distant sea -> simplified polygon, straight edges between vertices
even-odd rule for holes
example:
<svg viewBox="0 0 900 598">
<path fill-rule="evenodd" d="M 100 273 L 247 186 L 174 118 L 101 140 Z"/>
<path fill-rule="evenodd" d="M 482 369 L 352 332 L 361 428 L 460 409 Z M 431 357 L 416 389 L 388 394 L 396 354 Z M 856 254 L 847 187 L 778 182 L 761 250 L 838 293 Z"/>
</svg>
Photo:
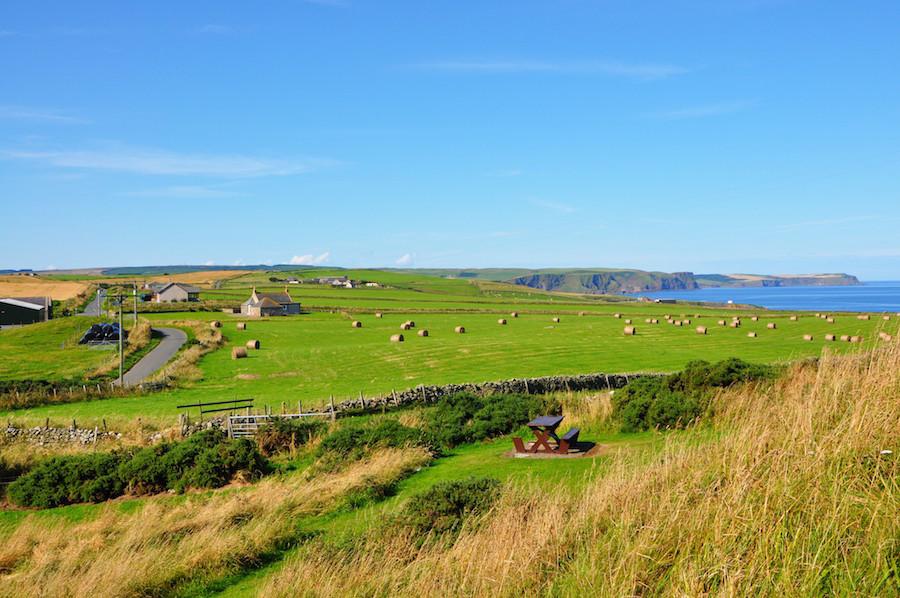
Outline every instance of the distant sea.
<svg viewBox="0 0 900 598">
<path fill-rule="evenodd" d="M 750 304 L 773 309 L 789 310 L 871 312 L 900 312 L 900 281 L 870 281 L 860 285 L 846 286 L 749 287 L 743 288 L 711 288 L 692 290 L 648 292 L 634 295 L 654 298 L 723 303 L 731 301 L 737 304 Z"/>
</svg>

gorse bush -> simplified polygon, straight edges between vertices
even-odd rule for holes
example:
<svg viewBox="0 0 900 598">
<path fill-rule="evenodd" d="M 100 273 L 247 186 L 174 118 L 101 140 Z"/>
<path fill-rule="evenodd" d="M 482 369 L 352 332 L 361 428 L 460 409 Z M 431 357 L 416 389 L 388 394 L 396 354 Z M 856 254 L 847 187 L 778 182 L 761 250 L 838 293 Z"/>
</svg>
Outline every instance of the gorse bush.
<svg viewBox="0 0 900 598">
<path fill-rule="evenodd" d="M 530 395 L 510 394 L 503 394 L 484 397 L 468 393 L 459 393 L 442 398 L 428 414 L 427 432 L 432 439 L 442 446 L 450 448 L 466 442 L 474 442 L 509 433 L 542 412 L 550 412 L 558 410 L 558 405 L 548 405 L 543 398 Z"/>
<path fill-rule="evenodd" d="M 613 399 L 614 415 L 619 419 L 623 431 L 631 432 L 657 428 L 682 428 L 704 414 L 715 389 L 727 387 L 737 383 L 774 377 L 777 370 L 771 366 L 752 364 L 733 358 L 712 364 L 704 361 L 693 361 L 687 364 L 683 371 L 667 376 L 636 379 L 614 394 Z"/>
<path fill-rule="evenodd" d="M 318 454 L 333 459 L 356 460 L 377 448 L 403 448 L 413 446 L 430 446 L 427 437 L 421 430 L 403 425 L 399 421 L 392 419 L 385 419 L 375 423 L 343 425 L 323 438 L 317 450 Z"/>
<path fill-rule="evenodd" d="M 255 437 L 257 445 L 262 453 L 267 456 L 271 456 L 277 453 L 295 449 L 306 444 L 319 435 L 326 429 L 327 425 L 324 421 L 308 419 L 294 420 L 278 417 L 273 417 L 268 424 L 260 428 Z"/>
<path fill-rule="evenodd" d="M 217 432 L 211 430 L 198 433 L 186 440 L 174 443 L 165 443 L 131 452 L 96 453 L 52 458 L 40 464 L 11 484 L 7 494 L 14 503 L 24 506 L 49 507 L 81 502 L 97 502 L 128 494 L 142 495 L 172 490 L 182 492 L 189 488 L 214 488 L 224 486 L 241 471 L 253 479 L 269 471 L 268 463 L 251 442 L 245 439 L 229 440 Z"/>
<path fill-rule="evenodd" d="M 400 517 L 401 522 L 412 527 L 418 534 L 455 532 L 459 530 L 467 519 L 487 512 L 500 495 L 500 482 L 492 478 L 473 478 L 439 483 L 427 491 L 413 498 L 409 501 Z"/>
</svg>

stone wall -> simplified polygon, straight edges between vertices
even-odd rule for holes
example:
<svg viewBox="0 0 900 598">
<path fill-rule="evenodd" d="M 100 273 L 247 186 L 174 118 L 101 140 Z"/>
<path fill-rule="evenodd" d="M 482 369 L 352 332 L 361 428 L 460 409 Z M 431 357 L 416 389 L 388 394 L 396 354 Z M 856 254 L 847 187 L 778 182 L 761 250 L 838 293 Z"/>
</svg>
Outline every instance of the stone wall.
<svg viewBox="0 0 900 598">
<path fill-rule="evenodd" d="M 48 427 L 18 428 L 8 425 L 5 431 L 5 441 L 23 441 L 38 445 L 58 444 L 67 443 L 90 444 L 100 440 L 122 438 L 120 433 L 105 431 L 94 428 L 56 428 Z"/>
</svg>

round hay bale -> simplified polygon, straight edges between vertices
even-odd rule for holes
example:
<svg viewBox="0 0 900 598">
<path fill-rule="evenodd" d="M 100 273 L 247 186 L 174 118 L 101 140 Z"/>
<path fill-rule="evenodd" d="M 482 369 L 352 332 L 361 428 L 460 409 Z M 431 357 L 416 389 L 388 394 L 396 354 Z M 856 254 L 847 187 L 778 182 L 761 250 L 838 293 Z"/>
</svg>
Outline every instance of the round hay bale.
<svg viewBox="0 0 900 598">
<path fill-rule="evenodd" d="M 556 317 L 552 318 L 552 320 L 554 323 L 558 323 L 560 322 L 560 318 L 559 317 Z"/>
<path fill-rule="evenodd" d="M 890 316 L 889 315 L 885 315 L 881 318 L 885 321 L 889 321 L 890 320 Z"/>
<path fill-rule="evenodd" d="M 803 336 L 803 340 L 808 341 L 812 341 L 813 339 L 813 335 L 808 334 L 804 334 Z"/>
<path fill-rule="evenodd" d="M 672 317 L 668 314 L 665 314 L 664 317 L 664 319 L 668 320 L 669 319 Z"/>
<path fill-rule="evenodd" d="M 496 322 L 500 325 L 507 325 L 507 320 L 503 318 L 501 318 Z"/>
<path fill-rule="evenodd" d="M 400 334 L 395 334 L 390 337 L 390 341 L 393 342 L 404 342 L 404 335 Z"/>
<path fill-rule="evenodd" d="M 727 324 L 728 323 L 724 320 L 718 320 L 717 324 L 720 326 L 726 326 Z"/>
<path fill-rule="evenodd" d="M 821 315 L 821 313 L 820 312 L 816 312 L 815 315 L 815 317 L 820 317 Z"/>
<path fill-rule="evenodd" d="M 400 329 L 405 331 L 410 329 L 410 325 L 409 322 L 405 322 L 400 325 Z"/>
<path fill-rule="evenodd" d="M 465 327 L 463 326 L 456 326 L 454 330 L 457 334 L 464 334 L 466 331 Z"/>
<path fill-rule="evenodd" d="M 651 324 L 658 324 L 659 322 L 659 320 L 654 318 L 655 319 L 651 319 Z"/>
<path fill-rule="evenodd" d="M 620 313 L 614 313 L 613 316 L 615 318 L 620 319 L 622 317 Z"/>
<path fill-rule="evenodd" d="M 510 317 L 514 318 L 518 318 L 519 317 L 519 313 L 514 311 L 515 312 L 511 312 Z"/>
<path fill-rule="evenodd" d="M 237 331 L 238 330 L 246 330 L 246 323 L 242 322 L 240 322 L 236 324 Z"/>
<path fill-rule="evenodd" d="M 383 316 L 382 312 L 376 312 L 375 315 L 375 317 L 380 319 L 384 317 Z"/>
<path fill-rule="evenodd" d="M 689 319 L 687 319 L 682 321 L 682 323 L 685 325 L 689 325 L 693 322 Z"/>
<path fill-rule="evenodd" d="M 650 324 L 652 323 L 652 319 L 648 318 L 646 318 L 645 321 L 646 324 Z"/>
<path fill-rule="evenodd" d="M 851 336 L 850 338 L 850 342 L 853 343 L 859 343 L 863 341 L 863 337 L 861 336 Z"/>
<path fill-rule="evenodd" d="M 704 326 L 698 326 L 696 329 L 696 333 L 702 335 L 706 335 L 707 333 L 707 328 Z"/>
<path fill-rule="evenodd" d="M 636 328 L 633 326 L 625 326 L 624 329 L 624 335 L 628 336 L 632 336 L 636 335 Z"/>
<path fill-rule="evenodd" d="M 580 311 L 579 314 L 579 316 L 586 316 L 587 314 L 587 312 L 585 311 Z"/>
<path fill-rule="evenodd" d="M 829 334 L 831 333 L 827 334 L 824 337 L 826 341 L 834 341 L 836 340 L 836 336 L 833 334 Z"/>
<path fill-rule="evenodd" d="M 408 324 L 410 328 L 414 328 L 416 327 L 416 323 L 414 321 L 410 320 L 406 322 Z"/>
<path fill-rule="evenodd" d="M 741 326 L 741 322 L 739 320 L 735 320 L 730 323 L 730 327 L 734 328 L 738 328 Z"/>
<path fill-rule="evenodd" d="M 767 328 L 770 329 L 776 329 L 776 323 L 772 322 L 771 322 L 767 324 Z"/>
<path fill-rule="evenodd" d="M 248 349 L 259 350 L 260 348 L 260 341 L 255 339 L 254 340 L 250 340 L 245 343 L 246 348 Z"/>
<path fill-rule="evenodd" d="M 791 321 L 797 321 L 799 316 L 793 315 L 789 317 L 790 322 Z"/>
<path fill-rule="evenodd" d="M 832 323 L 832 325 L 835 321 L 835 319 L 831 317 L 826 318 L 826 320 L 827 323 Z"/>
<path fill-rule="evenodd" d="M 674 325 L 677 327 L 682 327 L 682 321 L 674 321 Z"/>
<path fill-rule="evenodd" d="M 359 321 L 354 321 L 351 323 L 351 327 L 354 328 L 360 328 L 362 327 L 362 323 Z"/>
<path fill-rule="evenodd" d="M 843 342 L 849 342 L 850 340 L 850 336 L 848 335 L 841 335 L 840 337 L 840 341 Z"/>
<path fill-rule="evenodd" d="M 427 329 L 421 329 L 416 333 L 421 337 L 428 337 L 429 335 L 429 333 Z"/>
<path fill-rule="evenodd" d="M 757 316 L 751 316 L 751 321 L 758 321 L 759 319 L 759 317 Z"/>
<path fill-rule="evenodd" d="M 221 326 L 221 322 L 217 320 L 214 320 L 210 322 L 210 327 L 214 329 L 222 327 Z"/>
<path fill-rule="evenodd" d="M 862 314 L 857 316 L 857 319 L 866 321 L 870 320 L 870 315 L 866 314 Z"/>
<path fill-rule="evenodd" d="M 247 357 L 247 352 L 245 348 L 241 347 L 232 347 L 232 359 L 239 359 Z"/>
<path fill-rule="evenodd" d="M 694 317 L 695 318 L 697 319 L 701 318 L 701 314 L 695 314 Z"/>
<path fill-rule="evenodd" d="M 757 337 L 757 333 L 755 332 L 749 332 L 748 331 L 747 336 L 751 338 L 755 338 Z"/>
<path fill-rule="evenodd" d="M 625 322 L 626 325 L 628 325 L 632 324 L 632 319 L 626 319 Z"/>
</svg>

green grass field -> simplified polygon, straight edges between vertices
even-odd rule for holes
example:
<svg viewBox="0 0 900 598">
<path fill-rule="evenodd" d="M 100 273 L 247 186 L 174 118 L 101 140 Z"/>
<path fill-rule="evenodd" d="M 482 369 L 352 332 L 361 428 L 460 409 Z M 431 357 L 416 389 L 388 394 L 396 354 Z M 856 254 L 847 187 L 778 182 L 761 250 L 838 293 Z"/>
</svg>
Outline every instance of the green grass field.
<svg viewBox="0 0 900 598">
<path fill-rule="evenodd" d="M 78 345 L 78 341 L 93 323 L 101 321 L 95 318 L 71 317 L 56 319 L 43 323 L 0 331 L 0 381 L 42 379 L 60 381 L 79 378 L 100 365 L 114 354 L 114 347 L 91 347 Z"/>
<path fill-rule="evenodd" d="M 227 346 L 201 360 L 202 380 L 164 393 L 42 407 L 2 414 L 12 418 L 70 420 L 74 418 L 88 426 L 102 418 L 176 419 L 178 404 L 252 398 L 257 409 L 269 404 L 276 412 L 284 401 L 293 410 L 299 400 L 306 405 L 321 405 L 333 394 L 336 400 L 381 394 L 425 384 L 473 382 L 519 377 L 600 372 L 673 371 L 694 359 L 716 360 L 733 356 L 756 362 L 777 362 L 819 355 L 825 346 L 834 351 L 851 351 L 859 345 L 824 342 L 824 334 L 861 334 L 870 340 L 881 321 L 861 321 L 852 316 L 839 316 L 834 325 L 808 315 L 795 322 L 783 314 L 768 314 L 755 323 L 746 318 L 741 329 L 717 326 L 716 321 L 727 316 L 724 311 L 701 310 L 703 317 L 683 327 L 644 324 L 645 317 L 661 317 L 673 307 L 636 304 L 629 306 L 598 306 L 590 316 L 565 315 L 555 324 L 550 315 L 524 312 L 501 327 L 496 314 L 470 313 L 386 313 L 381 320 L 369 314 L 319 312 L 293 317 L 249 320 L 217 313 L 149 314 L 150 319 L 161 323 L 177 319 L 222 320 Z M 230 346 L 243 346 L 249 339 L 260 339 L 262 349 L 250 352 L 248 359 L 232 360 Z M 405 343 L 388 342 L 404 320 L 414 318 L 417 328 L 404 333 Z M 638 330 L 637 336 L 623 336 L 624 319 L 631 316 Z M 698 335 L 694 328 L 700 323 L 709 327 L 708 335 Z M 350 328 L 351 318 L 364 322 L 361 329 Z M 236 330 L 237 321 L 248 321 L 247 331 Z M 427 339 L 415 335 L 421 327 L 430 330 Z M 466 334 L 453 333 L 456 325 L 466 326 Z M 803 341 L 803 334 L 814 334 L 814 342 Z M 623 319 L 611 317 L 614 309 L 622 312 Z M 776 330 L 767 329 L 767 322 L 777 322 Z M 759 333 L 757 338 L 746 337 L 751 330 Z"/>
</svg>

